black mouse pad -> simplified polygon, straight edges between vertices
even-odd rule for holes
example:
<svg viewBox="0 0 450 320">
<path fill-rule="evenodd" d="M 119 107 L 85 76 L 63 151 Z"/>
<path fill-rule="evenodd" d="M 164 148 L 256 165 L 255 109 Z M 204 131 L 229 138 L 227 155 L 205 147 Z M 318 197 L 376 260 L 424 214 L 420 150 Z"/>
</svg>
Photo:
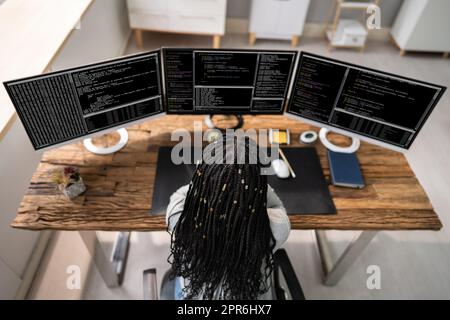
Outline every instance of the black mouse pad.
<svg viewBox="0 0 450 320">
<path fill-rule="evenodd" d="M 296 175 L 296 178 L 281 179 L 272 175 L 268 177 L 268 183 L 274 189 L 286 208 L 288 214 L 336 214 L 336 209 L 332 199 L 321 167 L 319 158 L 316 152 L 315 148 L 306 147 L 300 148 L 282 148 L 285 155 Z"/>
<path fill-rule="evenodd" d="M 303 214 L 307 215 L 320 214 L 336 214 L 336 209 L 330 194 L 315 148 L 303 147 L 301 148 L 284 148 L 283 150 L 296 175 L 296 178 L 281 179 L 275 176 L 269 176 L 268 181 L 282 201 L 286 209 L 288 214 Z M 175 165 L 171 160 L 171 153 L 172 147 L 159 147 L 158 157 L 152 204 L 151 215 L 164 215 L 169 202 L 170 195 L 183 185 L 188 184 L 195 170 L 195 165 Z"/>
</svg>

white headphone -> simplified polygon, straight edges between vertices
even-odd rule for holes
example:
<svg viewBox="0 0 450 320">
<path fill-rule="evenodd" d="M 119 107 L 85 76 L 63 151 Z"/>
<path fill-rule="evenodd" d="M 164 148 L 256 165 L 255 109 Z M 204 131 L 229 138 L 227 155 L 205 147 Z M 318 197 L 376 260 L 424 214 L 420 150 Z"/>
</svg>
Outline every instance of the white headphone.
<svg viewBox="0 0 450 320">
<path fill-rule="evenodd" d="M 127 143 L 128 139 L 128 133 L 126 129 L 125 128 L 121 128 L 116 131 L 120 134 L 120 139 L 118 143 L 112 146 L 103 148 L 101 147 L 95 146 L 92 141 L 92 138 L 88 138 L 83 140 L 84 147 L 89 151 L 95 154 L 101 155 L 105 155 L 114 153 L 118 151 L 124 147 Z"/>
<path fill-rule="evenodd" d="M 327 135 L 330 131 L 330 130 L 325 128 L 321 128 L 319 132 L 319 137 L 322 144 L 328 149 L 335 152 L 348 153 L 353 153 L 357 151 L 360 145 L 360 140 L 357 138 L 352 137 L 352 143 L 350 146 L 346 147 L 337 146 L 328 140 Z"/>
</svg>

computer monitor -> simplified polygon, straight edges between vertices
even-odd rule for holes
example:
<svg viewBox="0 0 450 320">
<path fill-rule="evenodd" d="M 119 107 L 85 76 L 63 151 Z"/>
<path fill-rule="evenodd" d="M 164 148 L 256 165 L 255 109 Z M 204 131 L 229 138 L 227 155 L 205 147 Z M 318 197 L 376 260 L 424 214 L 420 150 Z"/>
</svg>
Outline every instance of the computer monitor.
<svg viewBox="0 0 450 320">
<path fill-rule="evenodd" d="M 240 50 L 186 49 L 174 48 L 163 48 L 162 53 L 165 81 L 165 92 L 166 110 L 168 114 L 282 114 L 285 106 L 291 75 L 292 75 L 297 53 L 294 51 Z"/>
<path fill-rule="evenodd" d="M 404 151 L 409 149 L 421 128 L 444 92 L 446 88 L 441 86 L 359 66 L 309 53 L 302 52 L 300 56 L 286 114 L 343 134 L 354 135 L 370 142 L 399 151 Z"/>
<path fill-rule="evenodd" d="M 40 150 L 59 145 L 96 134 L 107 132 L 125 125 L 130 125 L 144 119 L 163 113 L 162 90 L 162 84 L 160 70 L 160 50 L 142 54 L 134 55 L 108 61 L 27 78 L 5 82 L 4 84 L 22 123 L 35 149 Z"/>
</svg>

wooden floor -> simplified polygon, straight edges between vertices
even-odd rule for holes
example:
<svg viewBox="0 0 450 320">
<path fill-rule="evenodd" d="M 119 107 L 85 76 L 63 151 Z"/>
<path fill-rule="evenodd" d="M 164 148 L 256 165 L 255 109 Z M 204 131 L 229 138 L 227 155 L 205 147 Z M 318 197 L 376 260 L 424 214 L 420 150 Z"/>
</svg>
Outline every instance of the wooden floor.
<svg viewBox="0 0 450 320">
<path fill-rule="evenodd" d="M 320 264 L 313 235 L 310 231 L 293 231 L 285 246 L 308 299 L 312 299 L 450 299 L 450 196 L 450 104 L 448 91 L 429 119 L 407 157 L 408 161 L 429 197 L 444 226 L 440 232 L 424 231 L 381 231 L 336 287 L 322 286 Z M 444 60 L 441 55 L 427 54 L 409 54 L 401 58 L 396 48 L 389 44 L 374 42 L 369 43 L 364 53 L 351 50 L 335 50 L 330 53 L 326 52 L 326 42 L 320 39 L 310 39 L 304 38 L 298 49 L 324 55 L 369 67 L 441 84 L 450 88 L 450 59 Z M 90 273 L 84 277 L 83 297 L 87 299 L 142 299 L 141 272 L 143 268 L 157 267 L 159 281 L 168 266 L 167 262 L 169 238 L 166 232 L 141 233 L 136 231 L 133 235 L 124 286 L 113 290 L 107 289 L 95 268 L 90 268 Z M 74 294 L 65 288 L 65 269 L 67 265 L 77 263 L 85 267 L 88 256 L 78 235 L 72 232 L 61 232 L 55 237 L 29 298 L 70 297 Z M 208 47 L 209 38 L 165 34 L 145 33 L 144 44 L 146 50 L 166 46 L 185 46 Z M 327 235 L 337 253 L 359 232 L 350 231 L 328 231 Z M 378 265 L 381 270 L 381 290 L 370 290 L 366 288 L 367 268 L 371 265 Z M 223 40 L 223 46 L 229 48 L 247 48 L 246 35 L 227 35 Z M 255 47 L 267 49 L 290 49 L 289 42 L 257 40 Z M 105 245 L 110 247 L 115 234 L 101 232 Z M 127 54 L 136 52 L 135 44 L 130 43 Z M 76 257 L 67 253 L 67 248 L 76 253 Z"/>
</svg>

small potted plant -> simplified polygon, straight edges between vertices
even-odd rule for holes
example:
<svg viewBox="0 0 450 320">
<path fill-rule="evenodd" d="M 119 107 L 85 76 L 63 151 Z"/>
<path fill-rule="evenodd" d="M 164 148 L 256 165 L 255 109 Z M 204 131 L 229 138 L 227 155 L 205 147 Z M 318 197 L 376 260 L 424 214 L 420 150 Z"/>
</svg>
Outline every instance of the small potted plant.
<svg viewBox="0 0 450 320">
<path fill-rule="evenodd" d="M 85 185 L 79 173 L 79 170 L 75 167 L 65 167 L 57 169 L 53 172 L 53 181 L 56 185 L 57 183 L 57 187 L 68 199 L 72 199 L 83 193 L 86 189 Z"/>
</svg>

